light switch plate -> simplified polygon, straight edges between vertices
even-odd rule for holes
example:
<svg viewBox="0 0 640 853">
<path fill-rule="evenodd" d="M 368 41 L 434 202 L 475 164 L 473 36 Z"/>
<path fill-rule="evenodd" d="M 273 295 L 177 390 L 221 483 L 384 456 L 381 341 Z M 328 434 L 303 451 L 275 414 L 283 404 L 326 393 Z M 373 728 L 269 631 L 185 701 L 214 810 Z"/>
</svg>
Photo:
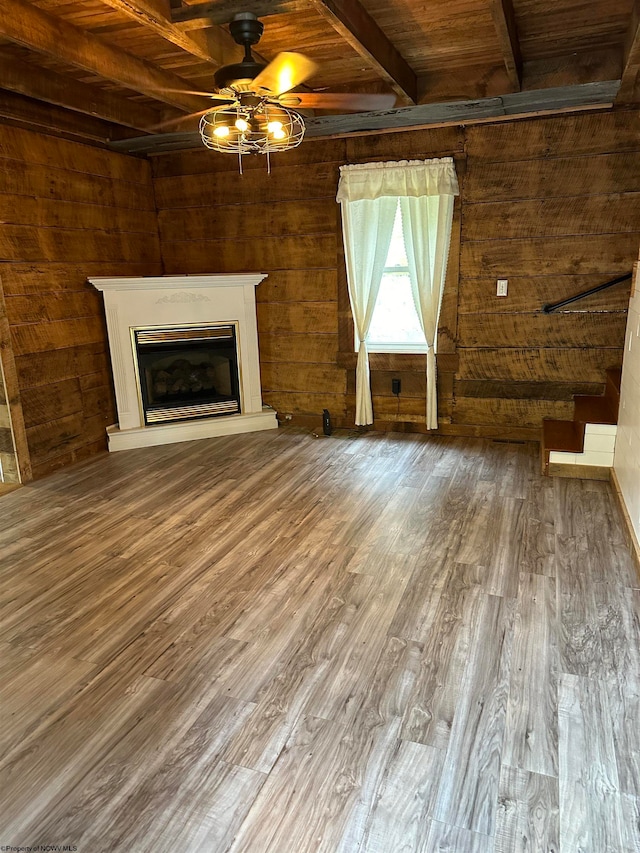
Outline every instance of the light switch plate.
<svg viewBox="0 0 640 853">
<path fill-rule="evenodd" d="M 500 297 L 507 296 L 508 280 L 504 279 L 498 279 L 497 284 L 496 295 Z"/>
</svg>

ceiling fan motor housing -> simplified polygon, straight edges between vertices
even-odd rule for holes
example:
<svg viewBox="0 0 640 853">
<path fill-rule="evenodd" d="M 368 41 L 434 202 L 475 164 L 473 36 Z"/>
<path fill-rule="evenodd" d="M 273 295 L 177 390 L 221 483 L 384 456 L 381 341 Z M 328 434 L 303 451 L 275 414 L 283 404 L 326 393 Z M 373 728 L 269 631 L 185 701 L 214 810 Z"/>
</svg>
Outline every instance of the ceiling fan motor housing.
<svg viewBox="0 0 640 853">
<path fill-rule="evenodd" d="M 216 87 L 221 90 L 227 88 L 235 83 L 239 81 L 252 81 L 266 66 L 251 59 L 222 67 L 215 72 L 214 79 Z"/>
<path fill-rule="evenodd" d="M 238 13 L 230 23 L 229 28 L 231 34 L 237 44 L 247 47 L 258 43 L 263 33 L 264 26 L 253 13 L 246 12 L 244 13 Z"/>
</svg>

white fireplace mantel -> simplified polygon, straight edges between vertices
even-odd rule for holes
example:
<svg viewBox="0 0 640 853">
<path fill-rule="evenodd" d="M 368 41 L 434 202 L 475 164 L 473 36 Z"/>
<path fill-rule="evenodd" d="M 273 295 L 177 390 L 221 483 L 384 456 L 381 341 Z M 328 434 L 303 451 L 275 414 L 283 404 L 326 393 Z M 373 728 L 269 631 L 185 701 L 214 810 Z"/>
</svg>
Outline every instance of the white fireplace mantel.
<svg viewBox="0 0 640 853">
<path fill-rule="evenodd" d="M 277 422 L 274 410 L 262 405 L 255 296 L 255 289 L 265 277 L 266 273 L 164 276 L 136 278 L 91 278 L 90 283 L 104 294 L 105 308 L 118 415 L 118 425 L 108 428 L 109 450 L 117 450 L 190 440 L 220 435 L 276 428 Z M 236 324 L 240 370 L 241 413 L 236 414 L 145 426 L 141 403 L 132 329 L 159 328 L 202 323 Z"/>
<path fill-rule="evenodd" d="M 117 278 L 101 277 L 88 279 L 97 289 L 106 292 L 120 291 L 168 289 L 175 290 L 183 288 L 188 290 L 196 288 L 242 287 L 246 286 L 256 288 L 267 276 L 266 272 L 255 274 L 218 274 L 196 275 L 173 275 L 149 277 L 130 278 L 122 277 Z"/>
</svg>

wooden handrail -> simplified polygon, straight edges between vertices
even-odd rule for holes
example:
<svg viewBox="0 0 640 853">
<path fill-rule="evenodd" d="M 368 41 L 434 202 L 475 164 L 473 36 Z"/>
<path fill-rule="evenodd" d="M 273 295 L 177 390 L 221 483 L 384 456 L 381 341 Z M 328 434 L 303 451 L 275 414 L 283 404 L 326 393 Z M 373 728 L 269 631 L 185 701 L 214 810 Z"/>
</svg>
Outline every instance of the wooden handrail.
<svg viewBox="0 0 640 853">
<path fill-rule="evenodd" d="M 554 303 L 548 303 L 542 307 L 542 312 L 548 314 L 553 312 L 567 305 L 589 296 L 607 289 L 632 278 L 632 273 L 629 273 L 608 282 L 607 282 L 558 302 Z"/>
</svg>

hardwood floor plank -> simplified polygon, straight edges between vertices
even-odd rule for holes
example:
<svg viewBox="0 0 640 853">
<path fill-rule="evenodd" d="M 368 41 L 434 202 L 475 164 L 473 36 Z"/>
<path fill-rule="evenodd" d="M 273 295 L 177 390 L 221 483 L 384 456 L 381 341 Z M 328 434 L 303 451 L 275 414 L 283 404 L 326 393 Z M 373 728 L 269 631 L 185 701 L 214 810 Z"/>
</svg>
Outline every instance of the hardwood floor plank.
<svg viewBox="0 0 640 853">
<path fill-rule="evenodd" d="M 556 566 L 558 605 L 558 615 L 560 624 L 559 641 L 560 671 L 567 673 L 589 676 L 599 674 L 602 649 L 594 587 L 588 575 L 588 552 L 580 550 L 578 540 L 569 536 L 556 536 Z"/>
<path fill-rule="evenodd" d="M 498 487 L 495 481 L 482 479 L 469 491 L 467 504 L 463 517 L 463 528 L 466 534 L 459 539 L 458 549 L 454 552 L 457 562 L 473 565 L 486 566 L 490 558 L 492 546 L 486 534 L 487 529 L 491 522 L 494 513 Z"/>
<path fill-rule="evenodd" d="M 585 499 L 585 489 L 580 479 L 553 477 L 555 501 L 556 534 L 566 537 L 573 537 L 578 550 L 588 550 L 589 514 L 588 499 Z"/>
<path fill-rule="evenodd" d="M 637 676 L 631 677 L 617 677 L 613 673 L 603 682 L 611 712 L 614 745 L 620 790 L 629 796 L 640 798 L 640 680 Z"/>
<path fill-rule="evenodd" d="M 446 582 L 444 592 L 439 596 L 437 608 L 429 632 L 425 634 L 425 644 L 419 672 L 406 714 L 402 735 L 403 739 L 446 749 L 449 743 L 454 717 L 460 700 L 465 668 L 478 618 L 478 610 L 483 604 L 477 579 L 481 570 L 461 564 L 454 564 L 448 572 L 444 571 Z"/>
<path fill-rule="evenodd" d="M 130 825 L 137 827 L 135 832 L 115 835 L 116 842 L 124 845 L 129 850 L 153 849 L 159 853 L 170 853 L 177 849 L 190 853 L 223 853 L 228 850 L 240 826 L 264 782 L 264 776 L 248 769 L 219 762 L 213 766 L 203 767 L 197 779 L 199 790 L 190 789 L 185 793 L 181 785 L 178 801 L 163 791 L 162 801 L 167 804 L 157 810 L 161 816 L 142 826 L 134 819 Z M 102 843 L 105 836 L 88 840 Z"/>
<path fill-rule="evenodd" d="M 225 757 L 229 761 L 268 772 L 272 767 L 289 736 L 320 674 L 325 669 L 328 658 L 317 651 L 325 634 L 330 636 L 341 623 L 341 613 L 353 600 L 357 600 L 359 580 L 356 575 L 343 574 L 329 589 L 316 611 L 316 618 L 289 653 L 265 690 L 247 727 L 230 745 Z"/>
<path fill-rule="evenodd" d="M 252 706 L 215 694 L 211 701 L 198 703 L 187 690 L 168 689 L 165 684 L 164 701 L 149 708 L 133 728 L 124 731 L 120 740 L 106 760 L 99 761 L 84 777 L 80 797 L 64 798 L 50 807 L 41 830 L 43 837 L 75 839 L 90 847 L 136 849 L 144 847 L 168 850 L 173 838 L 186 835 L 190 848 L 195 846 L 194 841 L 204 828 L 211 832 L 208 818 L 217 806 L 220 785 L 229 774 L 234 785 L 240 781 L 254 798 L 265 779 L 261 774 L 233 774 L 217 761 L 225 741 L 244 722 Z M 229 822 L 240 821 L 241 810 L 235 815 L 226 816 Z"/>
<path fill-rule="evenodd" d="M 0 687 L 0 760 L 15 743 L 20 741 L 45 721 L 49 713 L 75 693 L 80 692 L 92 675 L 97 672 L 98 667 L 88 662 L 49 655 L 40 656 L 33 649 L 21 649 L 3 643 L 0 648 L 0 659 L 2 663 L 2 681 Z"/>
<path fill-rule="evenodd" d="M 435 748 L 421 744 L 401 741 L 384 775 L 377 800 L 369 817 L 358 853 L 417 853 L 422 850 L 429 830 L 429 820 L 439 780 L 443 757 L 443 753 Z"/>
<path fill-rule="evenodd" d="M 562 850 L 595 850 L 611 853 L 621 850 L 623 817 L 611 722 L 611 713 L 605 690 L 597 680 L 570 674 L 561 674 L 559 686 L 559 746 L 560 846 Z"/>
<path fill-rule="evenodd" d="M 625 681 L 640 681 L 640 632 L 639 628 L 640 612 L 636 603 L 640 598 L 632 590 L 624 588 L 615 583 L 605 583 L 595 582 L 593 586 L 601 649 L 602 651 L 597 670 L 600 677 L 605 679 L 613 672 L 617 672 L 621 683 Z"/>
<path fill-rule="evenodd" d="M 486 562 L 486 566 L 488 574 L 484 586 L 489 594 L 513 598 L 517 595 L 519 579 L 519 566 L 521 565 L 524 536 L 525 518 L 524 500 L 517 498 L 507 498 L 499 497 L 496 502 L 493 515 L 489 523 L 492 534 L 488 539 L 490 546 L 489 556 Z"/>
<path fill-rule="evenodd" d="M 441 822 L 442 821 L 432 820 L 426 844 L 422 849 L 426 853 L 468 853 L 492 853 L 494 846 L 492 837 Z"/>
<path fill-rule="evenodd" d="M 623 817 L 623 849 L 624 853 L 640 853 L 640 797 L 627 795 L 625 794 L 621 796 L 621 801 Z"/>
<path fill-rule="evenodd" d="M 527 493 L 527 509 L 524 524 L 520 571 L 548 576 L 555 577 L 555 531 L 553 481 L 548 480 L 542 483 L 536 478 L 532 478 L 529 482 Z"/>
<path fill-rule="evenodd" d="M 555 633 L 556 609 L 555 580 L 543 575 L 522 575 L 515 619 L 506 731 L 503 758 L 506 765 L 539 774 L 557 777 L 558 767 L 557 695 L 558 661 Z"/>
<path fill-rule="evenodd" d="M 157 705 L 166 686 L 161 682 L 153 683 L 149 680 L 132 693 L 113 702 L 101 706 L 100 713 L 91 713 L 91 709 L 79 702 L 66 717 L 60 717 L 51 724 L 43 727 L 37 740 L 32 736 L 30 740 L 37 748 L 25 746 L 9 753 L 2 763 L 3 785 L 0 791 L 0 811 L 2 815 L 3 833 L 8 843 L 19 844 L 19 838 L 31 837 L 34 830 L 43 828 L 59 801 L 69 793 L 77 797 L 82 790 L 83 781 L 90 769 L 113 750 L 123 735 L 136 724 L 144 710 Z"/>
<path fill-rule="evenodd" d="M 506 717 L 512 637 L 513 605 L 512 601 L 493 596 L 486 596 L 477 610 L 469 654 L 443 769 L 434 817 L 439 821 L 490 836 L 494 834 L 502 747 Z"/>
<path fill-rule="evenodd" d="M 381 635 L 388 627 L 411 575 L 402 565 L 394 572 L 392 565 L 388 576 L 383 580 L 377 580 L 365 575 L 358 576 L 358 587 L 364 594 L 361 600 L 351 609 L 345 610 L 344 619 L 335 635 L 322 652 L 330 658 L 331 663 L 325 674 L 317 683 L 307 702 L 307 713 L 327 719 L 348 721 L 361 705 L 362 696 L 366 695 L 374 678 L 377 659 L 383 648 L 386 637 Z"/>
<path fill-rule="evenodd" d="M 426 640 L 434 621 L 438 605 L 449 571 L 450 560 L 448 552 L 444 556 L 432 558 L 426 555 L 421 555 L 416 558 L 412 572 L 388 629 L 389 636 L 396 636 L 420 642 Z"/>
<path fill-rule="evenodd" d="M 502 769 L 500 784 L 500 803 L 498 811 L 495 842 L 495 853 L 533 853 L 538 850 L 547 853 L 559 853 L 559 806 L 558 781 L 556 777 L 547 776 L 513 768 L 505 764 Z"/>
<path fill-rule="evenodd" d="M 362 743 L 361 734 L 354 738 L 346 733 L 342 725 L 331 721 L 306 716 L 301 718 L 271 774 L 263 787 L 230 849 L 230 853 L 252 852 L 257 849 L 269 853 L 290 849 L 306 853 L 328 853 L 335 850 L 358 791 L 358 782 L 374 747 L 374 739 L 368 738 Z"/>
</svg>

